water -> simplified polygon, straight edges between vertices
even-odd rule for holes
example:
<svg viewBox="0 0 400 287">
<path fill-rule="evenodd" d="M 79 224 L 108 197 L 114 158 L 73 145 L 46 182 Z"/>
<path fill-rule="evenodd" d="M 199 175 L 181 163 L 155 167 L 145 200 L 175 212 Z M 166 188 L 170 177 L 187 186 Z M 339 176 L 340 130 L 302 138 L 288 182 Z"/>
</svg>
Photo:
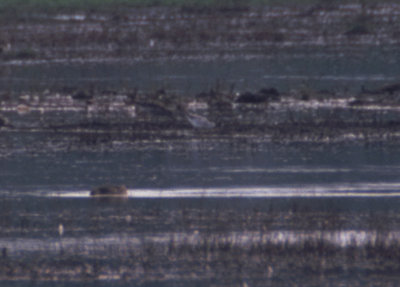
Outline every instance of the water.
<svg viewBox="0 0 400 287">
<path fill-rule="evenodd" d="M 399 150 L 396 145 L 385 147 L 378 146 L 365 147 L 357 143 L 322 145 L 324 144 L 293 144 L 283 145 L 268 143 L 248 146 L 244 143 L 236 145 L 224 142 L 204 143 L 193 140 L 185 143 L 144 147 L 140 147 L 126 150 L 102 151 L 87 151 L 55 152 L 32 154 L 21 152 L 2 158 L 0 163 L 2 172 L 0 179 L 3 191 L 23 192 L 46 191 L 65 189 L 69 191 L 88 189 L 97 184 L 108 183 L 124 183 L 131 189 L 134 198 L 136 189 L 140 190 L 140 197 L 144 196 L 147 189 L 150 195 L 153 190 L 176 190 L 176 196 L 182 197 L 179 193 L 181 189 L 193 189 L 194 193 L 209 189 L 220 192 L 239 194 L 241 189 L 246 190 L 250 196 L 273 193 L 304 193 L 317 191 L 321 193 L 339 191 L 349 192 L 356 191 L 396 191 L 400 166 L 400 161 L 397 157 Z"/>
<path fill-rule="evenodd" d="M 232 85 L 239 91 L 256 89 L 273 86 L 284 92 L 294 89 L 306 87 L 320 89 L 358 92 L 363 85 L 368 88 L 375 88 L 398 80 L 399 69 L 396 62 L 399 53 L 395 50 L 370 47 L 355 51 L 318 49 L 291 49 L 271 50 L 270 56 L 257 57 L 246 59 L 239 58 L 215 59 L 174 59 L 133 61 L 128 59 L 116 60 L 93 61 L 83 65 L 80 61 L 70 61 L 62 60 L 50 62 L 34 61 L 22 64 L 17 61 L 2 64 L 2 76 L 0 80 L 0 90 L 7 91 L 25 91 L 53 89 L 57 90 L 66 87 L 80 88 L 115 89 L 138 89 L 145 92 L 151 92 L 163 87 L 178 94 L 194 94 L 219 86 L 228 90 Z"/>
<path fill-rule="evenodd" d="M 400 183 L 398 176 L 400 167 L 399 146 L 390 144 L 366 146 L 359 143 L 325 144 L 300 143 L 283 145 L 270 143 L 216 142 L 203 143 L 190 140 L 178 143 L 161 143 L 133 148 L 109 151 L 92 151 L 16 153 L 0 158 L 1 214 L 0 248 L 6 251 L 16 279 L 24 281 L 11 281 L 9 286 L 20 286 L 36 278 L 66 278 L 65 286 L 74 286 L 76 280 L 87 280 L 96 287 L 107 282 L 127 287 L 124 282 L 152 284 L 153 280 L 162 280 L 155 286 L 181 286 L 188 285 L 209 286 L 209 275 L 215 284 L 228 286 L 245 278 L 252 278 L 254 285 L 264 284 L 266 280 L 281 280 L 286 283 L 290 278 L 290 272 L 299 272 L 304 284 L 311 284 L 312 278 L 296 267 L 276 263 L 269 272 L 258 275 L 257 267 L 245 268 L 240 278 L 222 276 L 225 271 L 213 266 L 214 275 L 198 270 L 204 264 L 214 264 L 214 259 L 200 259 L 195 265 L 185 252 L 197 253 L 206 248 L 211 256 L 217 256 L 227 246 L 241 258 L 251 263 L 253 259 L 247 258 L 254 248 L 287 246 L 283 254 L 298 246 L 312 246 L 321 240 L 330 248 L 366 248 L 382 241 L 388 246 L 399 243 L 400 237 L 399 229 Z M 89 188 L 103 183 L 123 183 L 129 187 L 128 199 L 100 200 L 89 198 Z M 323 276 L 320 286 L 334 282 L 359 282 L 358 276 L 349 269 L 333 280 Z M 157 273 L 174 274 L 174 267 L 183 272 L 193 272 L 193 278 L 188 279 L 179 273 L 163 279 L 159 279 Z M 347 257 L 323 255 L 340 264 L 351 264 Z M 147 267 L 146 258 L 168 262 L 163 265 L 152 263 Z M 184 265 L 173 260 L 174 256 L 186 256 Z M 281 258 L 285 262 L 286 255 L 270 255 L 260 258 Z M 58 277 L 49 277 L 45 270 L 50 268 Z M 170 254 L 169 260 L 159 258 L 164 252 Z M 237 264 L 236 259 L 231 258 L 228 264 Z M 39 280 L 39 286 L 46 286 L 46 281 Z M 382 282 L 395 282 L 384 277 Z M 317 262 L 320 254 L 309 262 Z"/>
</svg>

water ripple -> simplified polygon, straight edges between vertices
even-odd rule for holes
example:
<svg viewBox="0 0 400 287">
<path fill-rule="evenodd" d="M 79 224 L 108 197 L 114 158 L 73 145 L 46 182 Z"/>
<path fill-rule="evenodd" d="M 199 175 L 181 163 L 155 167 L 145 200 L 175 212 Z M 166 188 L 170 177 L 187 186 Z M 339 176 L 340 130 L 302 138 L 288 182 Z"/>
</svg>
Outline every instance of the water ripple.
<svg viewBox="0 0 400 287">
<path fill-rule="evenodd" d="M 400 182 L 384 183 L 372 183 L 365 182 L 361 183 L 324 184 L 313 184 L 290 186 L 275 186 L 253 187 L 236 187 L 202 188 L 182 188 L 160 189 L 129 189 L 128 194 L 128 198 L 223 198 L 246 197 L 258 197 L 262 198 L 285 197 L 400 197 Z M 33 193 L 36 195 L 67 198 L 89 198 L 91 193 L 87 190 L 79 191 L 63 191 L 39 193 Z"/>
</svg>

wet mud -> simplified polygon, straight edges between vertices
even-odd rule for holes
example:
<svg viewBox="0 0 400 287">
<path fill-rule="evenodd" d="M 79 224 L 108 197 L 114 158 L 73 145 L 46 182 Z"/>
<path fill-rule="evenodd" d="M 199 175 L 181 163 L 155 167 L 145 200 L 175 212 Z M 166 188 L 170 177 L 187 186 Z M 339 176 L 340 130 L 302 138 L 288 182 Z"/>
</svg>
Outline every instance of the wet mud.
<svg viewBox="0 0 400 287">
<path fill-rule="evenodd" d="M 31 142 L 24 147 L 35 151 L 35 141 L 38 147 L 44 145 L 61 150 L 101 148 L 127 148 L 148 142 L 170 142 L 194 140 L 205 141 L 222 141 L 240 139 L 268 142 L 288 143 L 293 142 L 316 142 L 323 143 L 357 141 L 365 143 L 382 142 L 399 142 L 400 112 L 399 90 L 386 92 L 390 85 L 371 91 L 363 91 L 358 94 L 348 93 L 330 93 L 325 91 L 299 90 L 281 94 L 276 88 L 267 88 L 254 92 L 241 92 L 210 90 L 193 96 L 181 95 L 162 89 L 154 93 L 146 93 L 134 91 L 94 91 L 52 92 L 4 95 L 0 109 L 1 119 L 1 149 L 8 150 L 15 148 L 16 141 L 22 143 L 24 139 Z"/>
<path fill-rule="evenodd" d="M 91 282 L 117 280 L 128 285 L 133 283 L 140 285 L 153 284 L 181 286 L 192 284 L 203 286 L 242 286 L 244 281 L 253 286 L 287 286 L 287 284 L 302 284 L 316 286 L 329 286 L 342 283 L 360 286 L 367 283 L 376 286 L 391 286 L 398 283 L 396 278 L 400 267 L 398 263 L 398 246 L 361 248 L 355 247 L 339 248 L 319 242 L 308 242 L 303 246 L 291 246 L 268 244 L 256 244 L 246 247 L 236 246 L 230 242 L 220 242 L 211 238 L 211 242 L 204 240 L 200 245 L 184 244 L 177 244 L 172 239 L 168 245 L 145 243 L 137 248 L 127 247 L 104 247 L 107 251 L 100 254 L 83 255 L 59 254 L 46 257 L 39 254 L 33 258 L 9 259 L 5 258 L 0 261 L 1 271 L 0 276 L 1 280 L 28 280 L 32 282 L 53 280 L 81 282 Z"/>
<path fill-rule="evenodd" d="M 200 286 L 241 286 L 245 283 L 254 286 L 286 286 L 290 283 L 320 286 L 329 286 L 343 282 L 358 286 L 368 282 L 378 286 L 388 286 L 395 283 L 400 266 L 397 200 L 381 205 L 381 209 L 371 212 L 363 205 L 355 212 L 352 205 L 336 207 L 328 202 L 329 207 L 324 209 L 324 202 L 294 201 L 285 203 L 284 200 L 249 202 L 242 207 L 239 200 L 204 200 L 204 206 L 195 201 L 125 201 L 116 202 L 90 201 L 81 202 L 72 209 L 60 211 L 61 201 L 46 199 L 42 203 L 52 203 L 43 214 L 38 206 L 31 204 L 27 212 L 15 213 L 14 223 L 4 227 L 1 232 L 0 280 L 28 280 L 32 282 L 55 280 L 90 282 L 109 280 L 123 284 L 174 284 L 178 286 L 193 284 Z M 88 206 L 100 208 L 88 210 Z"/>
</svg>

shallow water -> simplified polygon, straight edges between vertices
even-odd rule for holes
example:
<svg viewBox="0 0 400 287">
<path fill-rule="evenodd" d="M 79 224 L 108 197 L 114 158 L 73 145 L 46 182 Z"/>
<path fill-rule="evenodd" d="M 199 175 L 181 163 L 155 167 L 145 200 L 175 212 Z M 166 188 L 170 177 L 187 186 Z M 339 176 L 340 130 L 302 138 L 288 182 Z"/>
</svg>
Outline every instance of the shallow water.
<svg viewBox="0 0 400 287">
<path fill-rule="evenodd" d="M 203 144 L 188 142 L 184 145 L 172 145 L 167 148 L 161 144 L 153 147 L 109 152 L 94 151 L 52 152 L 31 154 L 23 152 L 0 158 L 0 179 L 3 205 L 8 207 L 1 210 L 6 218 L 12 218 L 25 209 L 35 209 L 40 219 L 37 228 L 48 229 L 46 222 L 51 222 L 55 219 L 64 221 L 76 211 L 92 214 L 98 210 L 98 201 L 89 198 L 89 190 L 94 186 L 105 183 L 124 184 L 130 189 L 128 199 L 104 205 L 106 212 L 119 212 L 122 219 L 133 206 L 144 204 L 153 212 L 171 205 L 175 208 L 203 208 L 208 199 L 222 210 L 243 206 L 244 210 L 277 208 L 283 212 L 289 212 L 295 206 L 324 210 L 328 206 L 330 211 L 357 210 L 361 212 L 379 212 L 390 202 L 389 209 L 398 212 L 396 203 L 399 199 L 400 183 L 398 176 L 400 168 L 399 147 L 395 145 L 391 146 L 364 146 L 356 143 L 346 144 L 296 144 L 281 146 L 277 144 L 258 144 L 252 147 L 241 145 L 235 146 L 230 143 Z M 60 216 L 53 216 L 54 203 L 62 208 Z M 112 224 L 104 217 L 106 229 L 112 231 Z M 13 229 L 19 224 L 12 220 L 8 225 Z M 319 201 L 324 204 L 314 207 L 312 203 Z M 158 229 L 151 224 L 142 228 Z M 357 226 L 357 221 L 352 227 L 363 229 L 363 225 Z M 352 205 L 357 202 L 365 203 L 365 207 L 361 204 Z M 55 227 L 51 232 L 58 233 Z"/>
<path fill-rule="evenodd" d="M 270 56 L 255 57 L 225 58 L 144 60 L 116 59 L 94 61 L 83 64 L 80 60 L 75 61 L 63 60 L 55 61 L 7 62 L 2 64 L 2 76 L 0 80 L 0 91 L 42 91 L 48 89 L 58 90 L 65 87 L 80 88 L 113 89 L 138 89 L 145 92 L 151 92 L 163 87 L 169 91 L 179 94 L 194 94 L 218 87 L 228 90 L 233 86 L 239 91 L 252 90 L 273 86 L 284 92 L 294 89 L 308 87 L 316 90 L 321 89 L 339 91 L 360 91 L 361 87 L 374 88 L 396 81 L 399 70 L 397 63 L 398 51 L 390 49 L 386 50 L 379 47 L 360 48 L 355 51 L 318 49 L 290 49 L 272 50 Z"/>
<path fill-rule="evenodd" d="M 2 191 L 22 195 L 26 192 L 74 191 L 87 190 L 96 185 L 106 183 L 119 183 L 127 185 L 134 198 L 136 189 L 140 190 L 140 197 L 145 196 L 147 190 L 152 197 L 160 190 L 176 190 L 176 196 L 180 197 L 187 191 L 187 195 L 204 191 L 239 194 L 242 188 L 245 195 L 254 196 L 284 193 L 298 194 L 315 192 L 319 193 L 330 192 L 396 192 L 399 183 L 398 176 L 400 165 L 400 159 L 396 156 L 400 151 L 396 144 L 364 146 L 360 143 L 324 144 L 299 143 L 282 145 L 270 143 L 254 143 L 250 147 L 246 143 L 222 142 L 213 142 L 205 143 L 190 139 L 186 142 L 150 144 L 135 148 L 105 151 L 56 151 L 44 153 L 39 152 L 31 153 L 23 150 L 0 159 L 1 172 L 0 179 Z"/>
</svg>

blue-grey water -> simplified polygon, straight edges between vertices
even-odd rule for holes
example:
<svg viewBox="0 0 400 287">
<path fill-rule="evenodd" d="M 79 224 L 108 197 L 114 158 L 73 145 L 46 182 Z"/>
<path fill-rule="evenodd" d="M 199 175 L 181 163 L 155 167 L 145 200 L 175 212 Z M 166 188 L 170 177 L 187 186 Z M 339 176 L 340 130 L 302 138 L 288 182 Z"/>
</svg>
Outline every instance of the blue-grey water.
<svg viewBox="0 0 400 287">
<path fill-rule="evenodd" d="M 282 144 L 274 143 L 260 143 L 252 144 L 217 141 L 203 142 L 196 140 L 189 140 L 185 142 L 144 146 L 126 149 L 117 149 L 106 151 L 60 151 L 31 153 L 22 151 L 0 158 L 0 165 L 2 172 L 0 176 L 1 192 L 16 196 L 22 196 L 26 193 L 32 194 L 50 191 L 71 191 L 88 190 L 93 186 L 106 183 L 123 184 L 133 190 L 132 197 L 136 197 L 134 190 L 158 189 L 162 190 L 179 189 L 201 189 L 238 190 L 265 190 L 267 196 L 274 188 L 292 193 L 319 191 L 339 191 L 356 193 L 357 189 L 374 192 L 396 191 L 400 182 L 398 176 L 400 169 L 400 149 L 396 144 L 366 146 L 360 143 L 321 144 L 303 143 Z"/>
<path fill-rule="evenodd" d="M 242 207 L 249 210 L 260 208 L 288 211 L 295 205 L 304 205 L 308 208 L 324 210 L 376 212 L 386 208 L 397 211 L 400 198 L 400 181 L 398 176 L 400 169 L 400 148 L 396 145 L 365 146 L 359 143 L 337 144 L 314 144 L 308 143 L 283 145 L 268 143 L 257 143 L 252 146 L 242 143 L 237 144 L 220 142 L 204 143 L 189 141 L 184 143 L 135 148 L 129 150 L 53 152 L 34 153 L 22 152 L 0 158 L 0 192 L 4 208 L 2 210 L 9 218 L 18 217 L 24 209 L 33 209 L 33 213 L 39 213 L 40 222 L 34 234 L 40 236 L 42 228 L 51 233 L 57 233 L 57 220 L 68 221 L 68 217 L 52 216 L 54 212 L 73 214 L 77 211 L 92 213 L 96 205 L 89 195 L 91 187 L 107 183 L 127 185 L 130 197 L 120 207 L 109 206 L 111 212 L 123 212 L 142 204 L 151 209 L 163 208 L 169 206 L 176 208 L 199 206 L 206 209 L 204 202 L 209 201 L 223 208 Z M 2 221 L 12 228 L 11 234 L 18 233 L 18 224 Z M 136 227 L 149 230 L 158 229 L 157 224 Z M 366 226 L 358 226 L 349 219 L 349 225 L 362 229 Z M 44 222 L 52 222 L 54 226 L 52 231 Z M 112 231 L 113 227 L 107 222 L 105 229 Z M 9 235 L 7 229 L 2 229 L 3 236 Z M 79 234 L 88 233 L 83 228 Z M 81 218 L 83 223 L 88 218 Z"/>
<path fill-rule="evenodd" d="M 338 246 L 358 245 L 363 246 L 374 242 L 377 230 L 385 230 L 388 242 L 399 239 L 400 181 L 398 177 L 400 169 L 400 148 L 396 145 L 364 145 L 360 143 L 327 144 L 297 143 L 283 145 L 278 143 L 202 142 L 190 140 L 183 142 L 166 144 L 162 143 L 126 149 L 61 152 L 17 152 L 0 158 L 0 197 L 1 211 L 0 248 L 6 248 L 8 257 L 29 262 L 36 256 L 52 256 L 61 253 L 91 260 L 103 252 L 109 258 L 125 258 L 125 253 L 147 244 L 164 246 L 171 240 L 197 245 L 203 242 L 200 236 L 219 236 L 217 240 L 227 240 L 243 246 L 261 241 L 292 244 L 321 237 L 321 228 L 326 231 L 323 235 L 324 240 Z M 91 187 L 104 183 L 125 184 L 129 189 L 129 199 L 111 201 L 101 201 L 88 197 Z M 108 275 L 105 281 L 89 281 L 90 286 L 101 286 L 106 283 L 124 287 L 131 284 Z M 324 279 L 323 283 L 336 282 L 359 282 L 358 276 L 347 273 L 332 280 Z M 153 286 L 185 286 L 185 281 L 178 276 Z M 207 286 L 216 282 L 202 277 L 186 283 L 190 285 Z M 5 281 L 6 286 L 25 286 L 26 281 Z M 73 281 L 67 280 L 64 286 L 75 286 Z M 45 281 L 39 281 L 38 286 L 47 286 Z M 152 286 L 150 281 L 144 286 Z"/>
<path fill-rule="evenodd" d="M 0 91 L 24 91 L 69 88 L 119 89 L 124 88 L 150 92 L 163 88 L 179 94 L 194 94 L 217 87 L 227 89 L 233 87 L 238 90 L 254 90 L 264 87 L 275 87 L 284 92 L 302 88 L 359 92 L 362 85 L 368 88 L 374 88 L 398 81 L 399 67 L 397 63 L 398 51 L 379 47 L 360 48 L 355 51 L 348 50 L 306 49 L 284 49 L 280 51 L 272 51 L 264 57 L 235 58 L 184 59 L 142 60 L 116 59 L 95 61 L 83 64 L 79 61 L 70 61 L 62 59 L 48 62 L 33 60 L 22 65 L 19 61 L 1 63 Z"/>
</svg>

